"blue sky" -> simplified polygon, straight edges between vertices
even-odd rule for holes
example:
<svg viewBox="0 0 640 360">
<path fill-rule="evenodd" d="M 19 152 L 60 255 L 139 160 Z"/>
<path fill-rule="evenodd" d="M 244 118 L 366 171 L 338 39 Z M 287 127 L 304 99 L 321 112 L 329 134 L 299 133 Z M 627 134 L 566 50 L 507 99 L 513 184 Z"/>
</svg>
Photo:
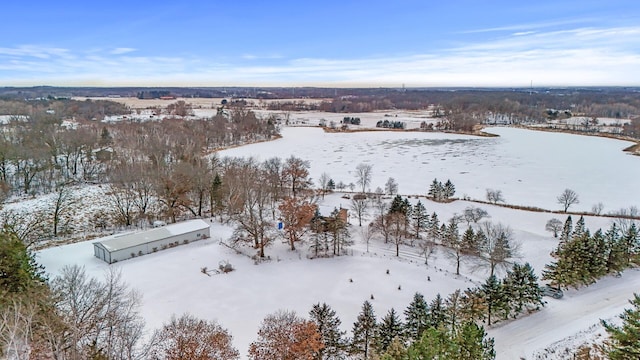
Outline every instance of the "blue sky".
<svg viewBox="0 0 640 360">
<path fill-rule="evenodd" d="M 11 2 L 2 5 L 3 18 L 0 28 L 0 86 L 47 85 L 70 86 L 347 86 L 530 86 L 566 86 L 607 85 L 640 86 L 640 5 L 639 1 L 549 1 L 439 1 L 419 0 L 231 1 L 43 1 Z"/>
</svg>

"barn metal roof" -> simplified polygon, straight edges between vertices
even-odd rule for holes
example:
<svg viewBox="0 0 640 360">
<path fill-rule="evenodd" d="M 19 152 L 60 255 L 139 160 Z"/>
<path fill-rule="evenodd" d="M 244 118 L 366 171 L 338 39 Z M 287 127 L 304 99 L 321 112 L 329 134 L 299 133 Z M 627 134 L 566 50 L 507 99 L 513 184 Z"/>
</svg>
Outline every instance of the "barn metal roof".
<svg viewBox="0 0 640 360">
<path fill-rule="evenodd" d="M 107 250 L 111 252 L 129 248 L 175 236 L 205 229 L 211 227 L 208 223 L 200 219 L 196 219 L 147 230 L 138 232 L 132 232 L 117 234 L 105 237 L 98 240 L 93 244 L 99 244 Z"/>
</svg>

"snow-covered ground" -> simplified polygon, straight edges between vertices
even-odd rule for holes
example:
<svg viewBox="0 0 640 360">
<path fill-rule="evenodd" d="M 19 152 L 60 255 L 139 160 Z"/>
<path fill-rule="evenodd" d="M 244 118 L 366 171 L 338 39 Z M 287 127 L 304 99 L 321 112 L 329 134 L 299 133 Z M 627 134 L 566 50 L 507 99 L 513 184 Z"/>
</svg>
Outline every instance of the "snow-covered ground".
<svg viewBox="0 0 640 360">
<path fill-rule="evenodd" d="M 403 247 L 400 258 L 395 258 L 395 248 L 376 238 L 368 246 L 362 242 L 356 220 L 351 214 L 351 231 L 355 242 L 348 255 L 329 259 L 307 260 L 307 247 L 303 245 L 293 253 L 279 241 L 265 251 L 272 261 L 256 265 L 250 258 L 254 251 L 245 247 L 243 256 L 220 244 L 231 236 L 231 228 L 212 222 L 212 238 L 110 265 L 120 268 L 125 281 L 143 294 L 142 313 L 149 329 L 158 328 L 174 314 L 189 313 L 207 319 L 215 319 L 232 332 L 235 346 L 244 354 L 265 315 L 281 309 L 293 310 L 305 316 L 314 303 L 325 302 L 332 306 L 341 318 L 344 330 L 350 331 L 364 300 L 370 300 L 379 318 L 392 307 L 402 313 L 417 290 L 430 300 L 438 293 L 445 297 L 454 290 L 476 286 L 487 277 L 486 271 L 465 262 L 459 276 L 454 276 L 454 264 L 438 249 L 426 266 L 415 248 Z M 589 210 L 592 204 L 602 201 L 607 211 L 639 204 L 636 185 L 640 169 L 640 158 L 627 155 L 621 151 L 628 143 L 616 140 L 502 128 L 489 129 L 501 137 L 487 138 L 432 133 L 382 132 L 330 134 L 311 128 L 284 128 L 282 140 L 242 147 L 221 152 L 228 156 L 285 157 L 295 155 L 311 162 L 312 177 L 317 179 L 322 172 L 328 172 L 335 181 L 355 182 L 353 171 L 359 162 L 374 164 L 372 188 L 383 186 L 389 176 L 396 178 L 402 194 L 424 194 L 434 176 L 443 181 L 450 178 L 457 187 L 457 195 L 483 199 L 486 188 L 501 189 L 509 203 L 558 209 L 555 198 L 566 187 L 572 188 L 580 195 L 581 203 L 575 209 Z M 633 292 L 640 288 L 640 271 L 628 270 L 619 278 L 607 278 L 588 288 L 568 291 L 562 300 L 547 299 L 549 305 L 538 313 L 491 328 L 488 333 L 495 338 L 498 359 L 533 358 L 546 348 L 559 349 L 579 341 L 602 319 L 609 319 L 622 312 Z M 530 262 L 538 274 L 551 259 L 549 254 L 558 243 L 543 227 L 552 216 L 564 220 L 562 215 L 517 210 L 459 200 L 446 205 L 420 198 L 428 212 L 436 212 L 444 222 L 470 205 L 486 209 L 494 222 L 501 222 L 511 227 L 522 251 L 522 262 Z M 110 266 L 94 257 L 91 241 L 46 249 L 38 252 L 38 260 L 53 277 L 65 264 L 82 264 L 92 276 L 102 276 Z M 349 207 L 349 201 L 338 194 L 330 194 L 320 204 L 325 213 L 336 207 Z M 217 268 L 220 261 L 228 261 L 237 269 L 229 274 L 208 276 L 200 271 L 202 267 Z M 586 225 L 592 229 L 609 226 L 610 218 L 586 217 Z"/>
</svg>

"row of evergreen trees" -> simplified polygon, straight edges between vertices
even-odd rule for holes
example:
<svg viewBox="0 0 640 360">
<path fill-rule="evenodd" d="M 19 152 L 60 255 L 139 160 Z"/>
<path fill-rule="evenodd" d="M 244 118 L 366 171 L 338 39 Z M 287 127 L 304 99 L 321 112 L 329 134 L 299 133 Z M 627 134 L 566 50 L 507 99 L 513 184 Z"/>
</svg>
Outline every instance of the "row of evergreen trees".
<svg viewBox="0 0 640 360">
<path fill-rule="evenodd" d="M 614 222 L 605 233 L 600 228 L 592 235 L 585 225 L 584 219 L 581 215 L 574 228 L 570 215 L 565 221 L 558 246 L 551 254 L 555 261 L 546 265 L 543 274 L 543 279 L 550 280 L 553 284 L 563 288 L 572 287 L 576 288 L 589 285 L 595 282 L 600 278 L 608 274 L 620 272 L 626 268 L 640 264 L 640 235 L 636 222 L 630 222 L 628 226 L 621 228 Z"/>
<path fill-rule="evenodd" d="M 442 202 L 446 202 L 455 195 L 455 187 L 451 181 L 448 179 L 444 185 L 436 179 L 434 179 L 429 189 L 428 193 L 428 197 L 432 198 L 435 201 Z"/>
<path fill-rule="evenodd" d="M 318 351 L 315 358 L 319 360 L 330 359 L 343 359 L 347 357 L 355 359 L 373 359 L 390 360 L 436 358 L 467 359 L 494 359 L 493 339 L 488 339 L 483 328 L 470 321 L 462 322 L 450 316 L 442 298 L 438 295 L 429 306 L 421 294 L 416 293 L 413 300 L 404 313 L 405 321 L 401 320 L 399 314 L 392 308 L 379 322 L 369 301 L 365 301 L 353 327 L 351 338 L 347 338 L 345 332 L 340 330 L 341 321 L 333 310 L 326 304 L 315 304 L 310 312 L 310 317 L 317 327 L 325 348 Z M 456 325 L 450 328 L 451 321 Z"/>
<path fill-rule="evenodd" d="M 346 338 L 346 334 L 339 329 L 341 322 L 335 312 L 326 304 L 314 304 L 309 317 L 317 324 L 325 348 L 319 352 L 317 359 L 341 359 L 347 354 L 356 358 L 369 359 L 378 356 L 382 359 L 401 359 L 440 358 L 490 359 L 494 356 L 492 339 L 486 339 L 483 328 L 476 326 L 480 321 L 490 325 L 500 319 L 514 318 L 526 311 L 535 311 L 544 305 L 540 288 L 532 267 L 528 264 L 515 264 L 503 280 L 492 276 L 480 287 L 468 289 L 463 292 L 458 290 L 444 298 L 438 294 L 431 302 L 427 302 L 422 294 L 416 293 L 408 307 L 403 311 L 404 318 L 393 308 L 378 321 L 370 301 L 365 301 L 352 329 L 352 338 Z M 473 348 L 473 354 L 461 355 Z"/>
</svg>

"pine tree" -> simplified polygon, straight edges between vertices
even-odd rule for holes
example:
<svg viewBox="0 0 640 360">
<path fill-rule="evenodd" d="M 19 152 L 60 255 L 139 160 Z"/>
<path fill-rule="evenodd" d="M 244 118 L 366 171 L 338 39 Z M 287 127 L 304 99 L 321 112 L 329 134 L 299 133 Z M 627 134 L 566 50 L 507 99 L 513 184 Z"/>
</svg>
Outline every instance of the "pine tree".
<svg viewBox="0 0 640 360">
<path fill-rule="evenodd" d="M 423 332 L 429 327 L 429 308 L 422 294 L 418 293 L 415 293 L 412 301 L 404 312 L 405 320 L 405 333 L 408 339 L 412 341 L 417 341 L 421 337 Z"/>
<path fill-rule="evenodd" d="M 434 211 L 429 219 L 428 226 L 428 236 L 431 240 L 431 241 L 435 242 L 439 240 L 441 235 L 440 230 L 440 223 L 437 215 Z"/>
<path fill-rule="evenodd" d="M 381 360 L 407 360 L 407 350 L 405 345 L 403 341 L 397 336 L 391 343 L 384 354 L 382 355 Z"/>
<path fill-rule="evenodd" d="M 412 344 L 407 351 L 409 359 L 413 360 L 426 359 L 458 359 L 457 355 L 459 351 L 457 344 L 453 342 L 447 332 L 441 329 L 429 328 L 423 334 L 420 339 Z"/>
<path fill-rule="evenodd" d="M 494 360 L 496 355 L 494 348 L 494 338 L 486 338 L 487 335 L 483 328 L 472 322 L 468 322 L 462 326 L 461 330 L 455 338 L 457 344 L 458 352 L 456 359 L 481 360 Z"/>
<path fill-rule="evenodd" d="M 333 179 L 329 179 L 329 180 L 327 184 L 327 189 L 332 191 L 335 190 L 336 186 L 334 181 Z"/>
<path fill-rule="evenodd" d="M 442 201 L 443 197 L 443 186 L 441 182 L 440 182 L 436 179 L 435 178 L 430 186 L 428 193 L 428 197 L 432 198 L 435 201 Z"/>
<path fill-rule="evenodd" d="M 466 321 L 484 321 L 486 317 L 486 311 L 487 307 L 484 300 L 484 296 L 480 288 L 467 288 L 464 292 L 461 298 L 461 310 L 462 318 Z"/>
<path fill-rule="evenodd" d="M 392 307 L 387 314 L 383 317 L 380 324 L 378 328 L 378 347 L 381 352 L 386 351 L 395 339 L 401 339 L 403 331 L 403 325 L 398 315 Z"/>
<path fill-rule="evenodd" d="M 5 298 L 5 294 L 9 295 L 14 294 L 23 293 L 30 289 L 44 284 L 45 278 L 43 268 L 35 262 L 35 257 L 19 239 L 15 234 L 0 229 L 0 306 Z"/>
<path fill-rule="evenodd" d="M 618 272 L 625 268 L 626 264 L 626 251 L 624 243 L 622 241 L 619 229 L 614 222 L 604 235 L 604 240 L 606 249 L 607 261 L 606 265 L 607 269 L 607 272 Z"/>
<path fill-rule="evenodd" d="M 462 250 L 465 255 L 477 256 L 480 252 L 481 246 L 480 240 L 481 241 L 484 234 L 481 232 L 475 233 L 471 227 L 469 226 L 462 236 L 461 242 Z"/>
<path fill-rule="evenodd" d="M 365 301 L 355 323 L 354 322 L 352 333 L 351 349 L 350 353 L 360 359 L 367 360 L 373 352 L 373 348 L 377 337 L 377 324 L 375 315 L 371 304 L 369 301 Z"/>
<path fill-rule="evenodd" d="M 439 328 L 444 326 L 446 318 L 445 307 L 444 302 L 439 292 L 434 299 L 433 299 L 429 305 L 429 327 Z"/>
<path fill-rule="evenodd" d="M 622 243 L 624 244 L 626 251 L 625 256 L 626 264 L 627 266 L 636 265 L 640 264 L 640 232 L 635 222 L 629 226 L 622 236 Z"/>
<path fill-rule="evenodd" d="M 448 179 L 443 188 L 443 195 L 444 199 L 448 199 L 452 198 L 455 194 L 455 187 L 452 182 Z"/>
<path fill-rule="evenodd" d="M 446 247 L 447 254 L 455 261 L 456 265 L 456 275 L 460 275 L 460 266 L 463 253 L 463 245 L 459 234 L 457 222 L 452 218 L 449 223 L 449 226 L 445 226 L 443 223 L 444 231 L 444 244 Z"/>
<path fill-rule="evenodd" d="M 407 215 L 410 207 L 408 200 L 404 199 L 399 195 L 396 195 L 393 199 L 390 206 L 388 213 L 389 214 L 397 213 L 401 213 Z"/>
<path fill-rule="evenodd" d="M 585 220 L 583 216 L 581 215 L 579 219 L 576 223 L 571 233 L 571 237 L 578 237 L 583 235 L 587 230 L 585 224 Z"/>
<path fill-rule="evenodd" d="M 344 359 L 346 354 L 345 350 L 346 346 L 344 338 L 345 332 L 340 330 L 341 321 L 334 310 L 332 310 L 330 306 L 325 303 L 321 304 L 318 303 L 313 306 L 309 314 L 310 318 L 316 325 L 322 341 L 324 345 L 323 349 L 319 350 L 315 356 L 315 360 L 333 360 Z"/>
<path fill-rule="evenodd" d="M 496 275 L 491 275 L 481 287 L 481 291 L 486 307 L 487 324 L 491 327 L 492 321 L 496 318 L 493 316 L 503 310 L 506 304 L 501 281 L 497 279 Z"/>
<path fill-rule="evenodd" d="M 603 321 L 602 322 L 606 330 L 610 337 L 605 344 L 604 350 L 609 360 L 621 360 L 640 359 L 640 295 L 634 293 L 634 297 L 630 302 L 633 308 L 624 310 L 620 317 L 622 320 L 622 326 L 616 326 Z"/>
<path fill-rule="evenodd" d="M 592 252 L 589 255 L 588 271 L 593 279 L 594 283 L 598 279 L 607 274 L 607 264 L 608 256 L 606 243 L 604 235 L 599 228 L 592 237 L 588 237 L 588 245 L 587 250 Z"/>
<path fill-rule="evenodd" d="M 509 302 L 508 309 L 513 314 L 514 318 L 523 311 L 525 307 L 534 306 L 537 311 L 540 307 L 545 305 L 542 299 L 542 293 L 538 283 L 538 279 L 529 263 L 522 265 L 516 263 L 508 273 L 503 281 L 504 293 Z"/>
<path fill-rule="evenodd" d="M 423 204 L 419 200 L 414 206 L 412 212 L 412 225 L 415 232 L 414 235 L 416 239 L 419 239 L 421 232 L 428 228 L 429 222 L 429 217 Z"/>
<path fill-rule="evenodd" d="M 101 133 L 100 137 L 99 144 L 101 147 L 105 147 L 109 146 L 113 143 L 113 139 L 110 133 L 106 127 L 103 127 Z"/>
<path fill-rule="evenodd" d="M 562 244 L 570 239 L 573 231 L 572 219 L 570 215 L 569 215 L 565 221 L 564 226 L 563 224 L 563 229 L 560 236 L 559 243 Z"/>
<path fill-rule="evenodd" d="M 444 306 L 445 319 L 444 321 L 446 326 L 452 334 L 456 334 L 458 329 L 458 325 L 463 321 L 463 305 L 464 307 L 462 292 L 457 288 L 453 293 L 449 294 L 445 301 Z"/>
</svg>

